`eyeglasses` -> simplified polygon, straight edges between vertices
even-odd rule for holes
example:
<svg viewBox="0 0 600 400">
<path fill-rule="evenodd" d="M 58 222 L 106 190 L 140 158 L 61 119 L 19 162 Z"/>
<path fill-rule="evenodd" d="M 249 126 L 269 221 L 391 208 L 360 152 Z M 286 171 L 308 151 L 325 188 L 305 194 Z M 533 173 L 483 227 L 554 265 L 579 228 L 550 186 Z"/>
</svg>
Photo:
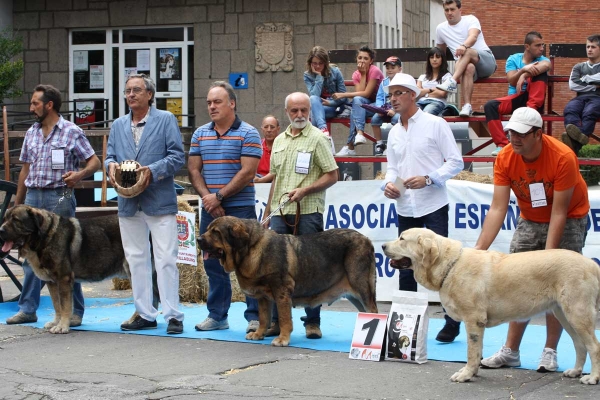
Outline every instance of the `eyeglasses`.
<svg viewBox="0 0 600 400">
<path fill-rule="evenodd" d="M 315 61 L 311 62 L 311 65 L 316 66 L 323 66 L 324 64 L 324 62 L 313 62 Z"/>
<path fill-rule="evenodd" d="M 520 138 L 520 139 L 524 139 L 530 134 L 535 132 L 540 128 L 534 127 L 529 131 L 524 133 L 520 133 L 513 130 L 508 130 L 508 135 L 509 137 L 513 135 Z"/>
<path fill-rule="evenodd" d="M 400 96 L 411 92 L 411 90 L 406 90 L 408 91 L 397 91 L 390 93 L 387 97 L 388 99 L 392 97 L 400 97 Z"/>
<path fill-rule="evenodd" d="M 135 88 L 129 88 L 124 90 L 123 93 L 125 95 L 130 95 L 132 92 L 137 95 L 138 94 L 142 93 L 146 89 L 138 87 L 133 87 Z"/>
</svg>

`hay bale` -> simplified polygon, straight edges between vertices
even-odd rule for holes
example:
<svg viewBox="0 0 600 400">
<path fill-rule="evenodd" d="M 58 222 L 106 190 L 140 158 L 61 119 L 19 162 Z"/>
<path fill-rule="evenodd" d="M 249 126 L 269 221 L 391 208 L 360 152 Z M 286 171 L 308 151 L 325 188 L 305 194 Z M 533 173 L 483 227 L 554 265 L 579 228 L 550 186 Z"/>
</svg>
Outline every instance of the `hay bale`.
<svg viewBox="0 0 600 400">
<path fill-rule="evenodd" d="M 493 184 L 493 177 L 489 175 L 483 174 L 479 174 L 463 170 L 458 174 L 454 177 L 452 179 L 469 181 L 478 183 L 489 184 Z"/>
<path fill-rule="evenodd" d="M 131 285 L 129 280 L 130 279 L 114 277 L 116 278 L 112 278 L 113 287 L 112 290 L 129 290 L 131 289 Z"/>
</svg>

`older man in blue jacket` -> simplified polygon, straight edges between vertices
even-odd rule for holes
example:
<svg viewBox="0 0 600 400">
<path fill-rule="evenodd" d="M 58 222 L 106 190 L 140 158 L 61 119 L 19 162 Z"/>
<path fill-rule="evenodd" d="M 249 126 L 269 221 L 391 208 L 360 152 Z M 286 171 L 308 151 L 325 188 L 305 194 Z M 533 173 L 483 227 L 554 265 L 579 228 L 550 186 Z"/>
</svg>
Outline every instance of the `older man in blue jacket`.
<svg viewBox="0 0 600 400">
<path fill-rule="evenodd" d="M 142 186 L 143 191 L 134 198 L 118 197 L 118 211 L 120 227 L 125 255 L 130 267 L 134 304 L 139 315 L 132 321 L 127 321 L 120 326 L 122 330 L 156 329 L 158 312 L 152 302 L 152 273 L 149 237 L 151 232 L 155 265 L 164 319 L 168 322 L 167 333 L 176 334 L 183 332 L 183 314 L 178 309 L 179 273 L 176 264 L 178 248 L 176 216 L 177 202 L 173 176 L 183 165 L 185 161 L 180 131 L 175 117 L 172 113 L 156 109 L 152 105 L 156 91 L 154 82 L 143 73 L 128 76 L 124 93 L 131 112 L 113 122 L 108 142 L 106 164 L 110 182 L 114 185 L 117 164 L 125 160 L 136 160 L 140 165 L 145 177 Z"/>
</svg>

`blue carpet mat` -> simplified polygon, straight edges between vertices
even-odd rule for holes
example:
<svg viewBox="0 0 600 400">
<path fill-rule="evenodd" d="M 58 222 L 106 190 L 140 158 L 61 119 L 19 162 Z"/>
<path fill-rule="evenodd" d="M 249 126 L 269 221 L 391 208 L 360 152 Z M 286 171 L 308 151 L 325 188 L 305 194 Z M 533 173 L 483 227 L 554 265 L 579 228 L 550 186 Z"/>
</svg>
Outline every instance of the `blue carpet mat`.
<svg viewBox="0 0 600 400">
<path fill-rule="evenodd" d="M 177 338 L 208 339 L 270 345 L 272 337 L 261 341 L 245 341 L 245 330 L 247 323 L 243 316 L 245 303 L 233 303 L 228 316 L 230 329 L 221 331 L 199 332 L 194 329 L 194 325 L 205 319 L 208 314 L 206 305 L 182 304 L 181 309 L 185 314 L 184 333 L 180 335 L 166 335 L 166 322 L 159 316 L 157 329 L 134 332 L 125 332 L 120 330 L 120 324 L 131 316 L 134 310 L 132 299 L 86 298 L 86 310 L 82 325 L 73 330 L 170 337 Z M 324 351 L 349 352 L 356 316 L 354 312 L 321 311 L 323 339 L 317 340 L 306 339 L 300 318 L 304 315 L 304 309 L 297 308 L 292 310 L 295 329 L 292 333 L 290 346 Z M 464 328 L 453 344 L 443 344 L 435 341 L 435 337 L 443 325 L 444 319 L 430 319 L 428 337 L 428 358 L 431 360 L 457 362 L 466 362 L 467 343 Z M 521 355 L 522 369 L 536 369 L 546 336 L 545 327 L 530 325 L 527 330 L 521 344 Z M 504 324 L 497 327 L 486 329 L 484 341 L 483 356 L 488 357 L 498 350 L 505 341 L 508 325 Z M 558 349 L 558 359 L 560 370 L 571 368 L 575 361 L 575 352 L 569 334 L 563 333 Z M 54 311 L 49 297 L 43 295 L 38 313 L 38 322 L 26 325 L 41 328 L 48 321 L 53 319 Z M 19 310 L 16 302 L 0 303 L 0 324 Z M 589 356 L 584 371 L 589 372 L 591 368 Z M 600 337 L 598 330 L 595 334 Z"/>
</svg>

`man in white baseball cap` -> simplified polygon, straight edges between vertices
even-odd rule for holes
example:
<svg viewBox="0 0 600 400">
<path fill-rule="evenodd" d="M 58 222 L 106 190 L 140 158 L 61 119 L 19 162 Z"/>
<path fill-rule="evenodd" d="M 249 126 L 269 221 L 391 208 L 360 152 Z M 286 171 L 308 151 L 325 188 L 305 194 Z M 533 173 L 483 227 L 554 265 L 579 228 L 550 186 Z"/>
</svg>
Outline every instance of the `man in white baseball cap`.
<svg viewBox="0 0 600 400">
<path fill-rule="evenodd" d="M 400 116 L 399 123 L 392 128 L 388 136 L 388 145 L 387 156 L 388 166 L 384 182 L 381 187 L 385 196 L 397 201 L 398 226 L 399 234 L 408 229 L 416 227 L 426 227 L 443 236 L 448 237 L 448 221 L 449 201 L 445 182 L 460 172 L 464 165 L 452 132 L 447 122 L 442 118 L 423 112 L 416 104 L 416 99 L 420 92 L 413 77 L 403 73 L 397 73 L 389 84 L 389 94 L 393 108 Z M 444 342 L 452 342 L 459 333 L 459 323 L 446 316 L 446 324 L 435 339 Z M 417 286 L 412 270 L 400 270 L 400 290 L 417 291 Z"/>
<path fill-rule="evenodd" d="M 586 183 L 581 176 L 577 157 L 567 145 L 542 132 L 543 121 L 537 110 L 523 106 L 515 110 L 504 130 L 510 135 L 510 143 L 499 152 L 494 167 L 494 189 L 492 203 L 475 246 L 476 249 L 487 250 L 495 239 L 505 220 L 509 204 L 511 188 L 515 194 L 520 213 L 515 231 L 510 246 L 510 253 L 559 248 L 572 250 L 581 253 L 585 242 L 588 212 L 590 208 Z M 498 352 L 482 360 L 481 364 L 487 368 L 520 367 L 519 347 L 528 322 L 510 322 L 506 343 Z M 550 312 L 546 317 L 547 338 L 538 367 L 538 372 L 550 372 L 558 369 L 556 349 L 562 332 L 561 324 Z"/>
</svg>

